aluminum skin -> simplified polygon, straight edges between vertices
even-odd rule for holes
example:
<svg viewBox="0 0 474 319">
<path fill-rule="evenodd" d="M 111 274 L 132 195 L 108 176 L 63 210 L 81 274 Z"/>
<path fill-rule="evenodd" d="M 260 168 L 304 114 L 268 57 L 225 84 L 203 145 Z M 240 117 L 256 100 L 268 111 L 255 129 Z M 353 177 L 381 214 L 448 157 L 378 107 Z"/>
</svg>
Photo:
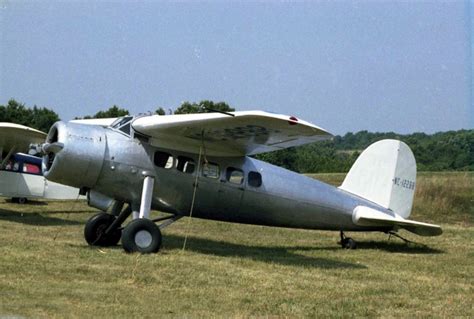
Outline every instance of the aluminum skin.
<svg viewBox="0 0 474 319">
<path fill-rule="evenodd" d="M 54 151 L 46 154 L 43 159 L 44 176 L 52 181 L 89 190 L 98 198 L 102 195 L 101 203 L 107 202 L 107 198 L 117 201 L 130 204 L 134 211 L 139 211 L 145 177 L 152 177 L 154 181 L 151 204 L 151 208 L 181 216 L 190 215 L 194 190 L 196 194 L 192 215 L 199 218 L 241 223 L 272 226 L 310 229 L 352 231 L 388 231 L 394 227 L 386 226 L 360 226 L 353 222 L 353 212 L 356 207 L 361 206 L 369 207 L 391 215 L 388 209 L 345 191 L 319 181 L 246 156 L 230 157 L 221 157 L 209 156 L 203 151 L 199 154 L 182 152 L 160 147 L 156 142 L 151 146 L 146 139 L 135 136 L 132 128 L 126 132 L 114 128 L 71 123 L 58 122 L 51 129 L 45 142 L 59 146 Z M 169 153 L 174 159 L 173 166 L 169 168 L 159 167 L 154 164 L 154 156 L 157 151 Z M 177 169 L 176 160 L 180 157 L 193 159 L 195 168 L 191 174 Z M 219 167 L 219 174 L 216 179 L 202 176 L 203 163 L 216 163 Z M 228 167 L 243 170 L 243 181 L 240 185 L 230 182 L 226 176 Z M 258 172 L 261 176 L 261 186 L 251 186 L 248 178 L 250 172 Z M 168 140 L 163 143 L 168 145 L 173 142 Z M 197 165 L 200 157 L 202 163 Z"/>
</svg>

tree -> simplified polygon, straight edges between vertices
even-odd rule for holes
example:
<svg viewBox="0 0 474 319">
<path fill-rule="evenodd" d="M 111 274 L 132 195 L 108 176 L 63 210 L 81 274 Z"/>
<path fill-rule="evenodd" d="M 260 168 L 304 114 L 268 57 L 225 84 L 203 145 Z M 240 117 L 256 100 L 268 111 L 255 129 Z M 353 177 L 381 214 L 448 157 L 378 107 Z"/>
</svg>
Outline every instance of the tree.
<svg viewBox="0 0 474 319">
<path fill-rule="evenodd" d="M 124 116 L 129 115 L 129 111 L 125 109 L 123 109 L 115 105 L 114 105 L 105 111 L 100 111 L 95 114 L 92 118 L 113 118 L 120 117 Z"/>
<path fill-rule="evenodd" d="M 25 107 L 25 104 L 20 103 L 13 99 L 9 99 L 7 106 L 0 105 L 0 122 L 9 122 L 23 125 L 34 128 L 40 130 L 44 132 L 48 132 L 50 127 L 56 122 L 60 120 L 58 114 L 52 110 L 47 108 L 34 106 L 33 109 Z"/>
<path fill-rule="evenodd" d="M 161 107 L 160 107 L 154 112 L 158 115 L 164 115 L 166 114 L 165 110 Z"/>
<path fill-rule="evenodd" d="M 198 103 L 195 102 L 191 103 L 186 101 L 182 103 L 180 107 L 177 108 L 174 112 L 174 114 L 181 114 L 202 113 L 211 113 L 215 111 L 230 112 L 236 111 L 225 102 L 219 102 L 215 103 L 212 101 L 207 100 L 203 100 Z"/>
</svg>

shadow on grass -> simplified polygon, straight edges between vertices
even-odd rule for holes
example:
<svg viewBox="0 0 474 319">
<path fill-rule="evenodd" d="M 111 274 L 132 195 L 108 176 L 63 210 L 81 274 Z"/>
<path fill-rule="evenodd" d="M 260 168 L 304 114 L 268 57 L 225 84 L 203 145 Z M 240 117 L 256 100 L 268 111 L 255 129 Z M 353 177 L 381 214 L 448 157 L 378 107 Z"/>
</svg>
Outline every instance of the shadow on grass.
<svg viewBox="0 0 474 319">
<path fill-rule="evenodd" d="M 318 257 L 311 257 L 298 254 L 293 252 L 293 250 L 300 250 L 299 247 L 259 246 L 255 245 L 251 246 L 212 240 L 195 237 L 188 237 L 187 241 L 186 250 L 188 250 L 204 254 L 227 257 L 237 257 L 270 263 L 275 263 L 285 265 L 308 267 L 314 267 L 326 269 L 346 268 L 351 269 L 366 269 L 367 267 L 363 265 L 345 262 Z M 163 237 L 163 248 L 170 250 L 182 249 L 184 240 L 184 236 L 168 235 Z"/>
<path fill-rule="evenodd" d="M 426 246 L 426 245 L 418 243 L 412 243 L 398 242 L 394 240 L 389 241 L 357 241 L 357 250 L 378 250 L 395 253 L 416 254 L 440 254 L 445 253 L 444 251 Z M 295 247 L 294 250 L 310 251 L 314 250 L 315 251 L 322 250 L 327 251 L 331 251 L 342 250 L 342 248 L 338 245 L 334 246 L 314 247 Z"/>
<path fill-rule="evenodd" d="M 10 210 L 0 209 L 0 220 L 2 220 L 19 223 L 30 225 L 45 226 L 55 226 L 72 225 L 76 225 L 83 224 L 82 222 L 46 216 L 44 216 L 48 214 L 43 214 L 35 212 L 26 212 L 24 213 Z"/>
<path fill-rule="evenodd" d="M 390 241 L 383 241 L 379 242 L 375 241 L 363 242 L 358 242 L 357 245 L 358 249 L 368 249 L 383 250 L 389 252 L 411 254 L 441 254 L 446 252 L 435 248 L 432 248 L 426 245 L 419 243 L 409 242 L 411 243 L 399 242 L 393 240 Z"/>
<path fill-rule="evenodd" d="M 41 201 L 37 201 L 29 199 L 27 201 L 25 204 L 19 204 L 18 202 L 14 202 L 14 201 L 10 199 L 6 199 L 5 201 L 6 203 L 16 205 L 21 208 L 22 207 L 26 205 L 37 206 L 47 206 L 48 204 L 47 202 Z"/>
</svg>

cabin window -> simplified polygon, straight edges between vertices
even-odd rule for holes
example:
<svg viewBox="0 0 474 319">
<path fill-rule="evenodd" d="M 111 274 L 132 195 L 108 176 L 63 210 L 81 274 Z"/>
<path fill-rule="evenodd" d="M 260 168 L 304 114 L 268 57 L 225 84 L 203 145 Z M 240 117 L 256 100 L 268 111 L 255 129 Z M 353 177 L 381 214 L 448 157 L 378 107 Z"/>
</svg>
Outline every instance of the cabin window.
<svg viewBox="0 0 474 319">
<path fill-rule="evenodd" d="M 262 177 L 260 173 L 254 171 L 250 171 L 248 175 L 248 184 L 253 187 L 260 187 L 262 184 Z"/>
<path fill-rule="evenodd" d="M 39 175 L 41 172 L 41 170 L 39 166 L 34 164 L 24 163 L 23 166 L 23 172 L 26 173 L 34 174 Z"/>
<path fill-rule="evenodd" d="M 173 158 L 171 154 L 165 152 L 157 151 L 154 155 L 154 163 L 156 166 L 164 168 L 169 169 L 173 167 Z"/>
<path fill-rule="evenodd" d="M 182 156 L 179 156 L 178 158 L 177 169 L 182 172 L 190 174 L 194 172 L 195 166 L 194 160 L 190 158 Z"/>
<path fill-rule="evenodd" d="M 231 183 L 235 184 L 239 184 L 239 185 L 243 183 L 244 175 L 242 170 L 236 168 L 230 167 L 228 169 L 227 167 L 227 172 L 226 176 L 228 181 Z"/>
<path fill-rule="evenodd" d="M 213 163 L 205 163 L 203 164 L 202 175 L 205 177 L 214 179 L 218 179 L 220 174 L 220 169 L 218 165 Z"/>
</svg>

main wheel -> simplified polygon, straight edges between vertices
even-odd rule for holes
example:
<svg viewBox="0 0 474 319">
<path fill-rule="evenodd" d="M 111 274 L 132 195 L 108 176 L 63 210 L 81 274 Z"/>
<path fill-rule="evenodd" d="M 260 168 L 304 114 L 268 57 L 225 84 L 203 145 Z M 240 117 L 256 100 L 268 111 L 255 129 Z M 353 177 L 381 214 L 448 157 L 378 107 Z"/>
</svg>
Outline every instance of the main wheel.
<svg viewBox="0 0 474 319">
<path fill-rule="evenodd" d="M 21 204 L 26 204 L 27 200 L 28 199 L 24 197 L 20 197 L 19 199 L 18 197 L 18 203 Z"/>
<path fill-rule="evenodd" d="M 122 235 L 122 244 L 125 251 L 130 253 L 135 252 L 139 252 L 144 254 L 151 253 L 155 253 L 159 250 L 161 245 L 162 239 L 161 231 L 155 223 L 150 220 L 146 219 L 136 219 L 129 223 L 124 229 Z"/>
<path fill-rule="evenodd" d="M 105 236 L 105 232 L 108 228 L 113 222 L 117 218 L 114 216 L 103 212 L 95 215 L 90 218 L 87 222 L 84 229 L 84 235 L 85 239 L 89 245 L 94 246 L 112 246 L 117 245 L 121 237 L 121 230 L 117 229 Z"/>
</svg>

